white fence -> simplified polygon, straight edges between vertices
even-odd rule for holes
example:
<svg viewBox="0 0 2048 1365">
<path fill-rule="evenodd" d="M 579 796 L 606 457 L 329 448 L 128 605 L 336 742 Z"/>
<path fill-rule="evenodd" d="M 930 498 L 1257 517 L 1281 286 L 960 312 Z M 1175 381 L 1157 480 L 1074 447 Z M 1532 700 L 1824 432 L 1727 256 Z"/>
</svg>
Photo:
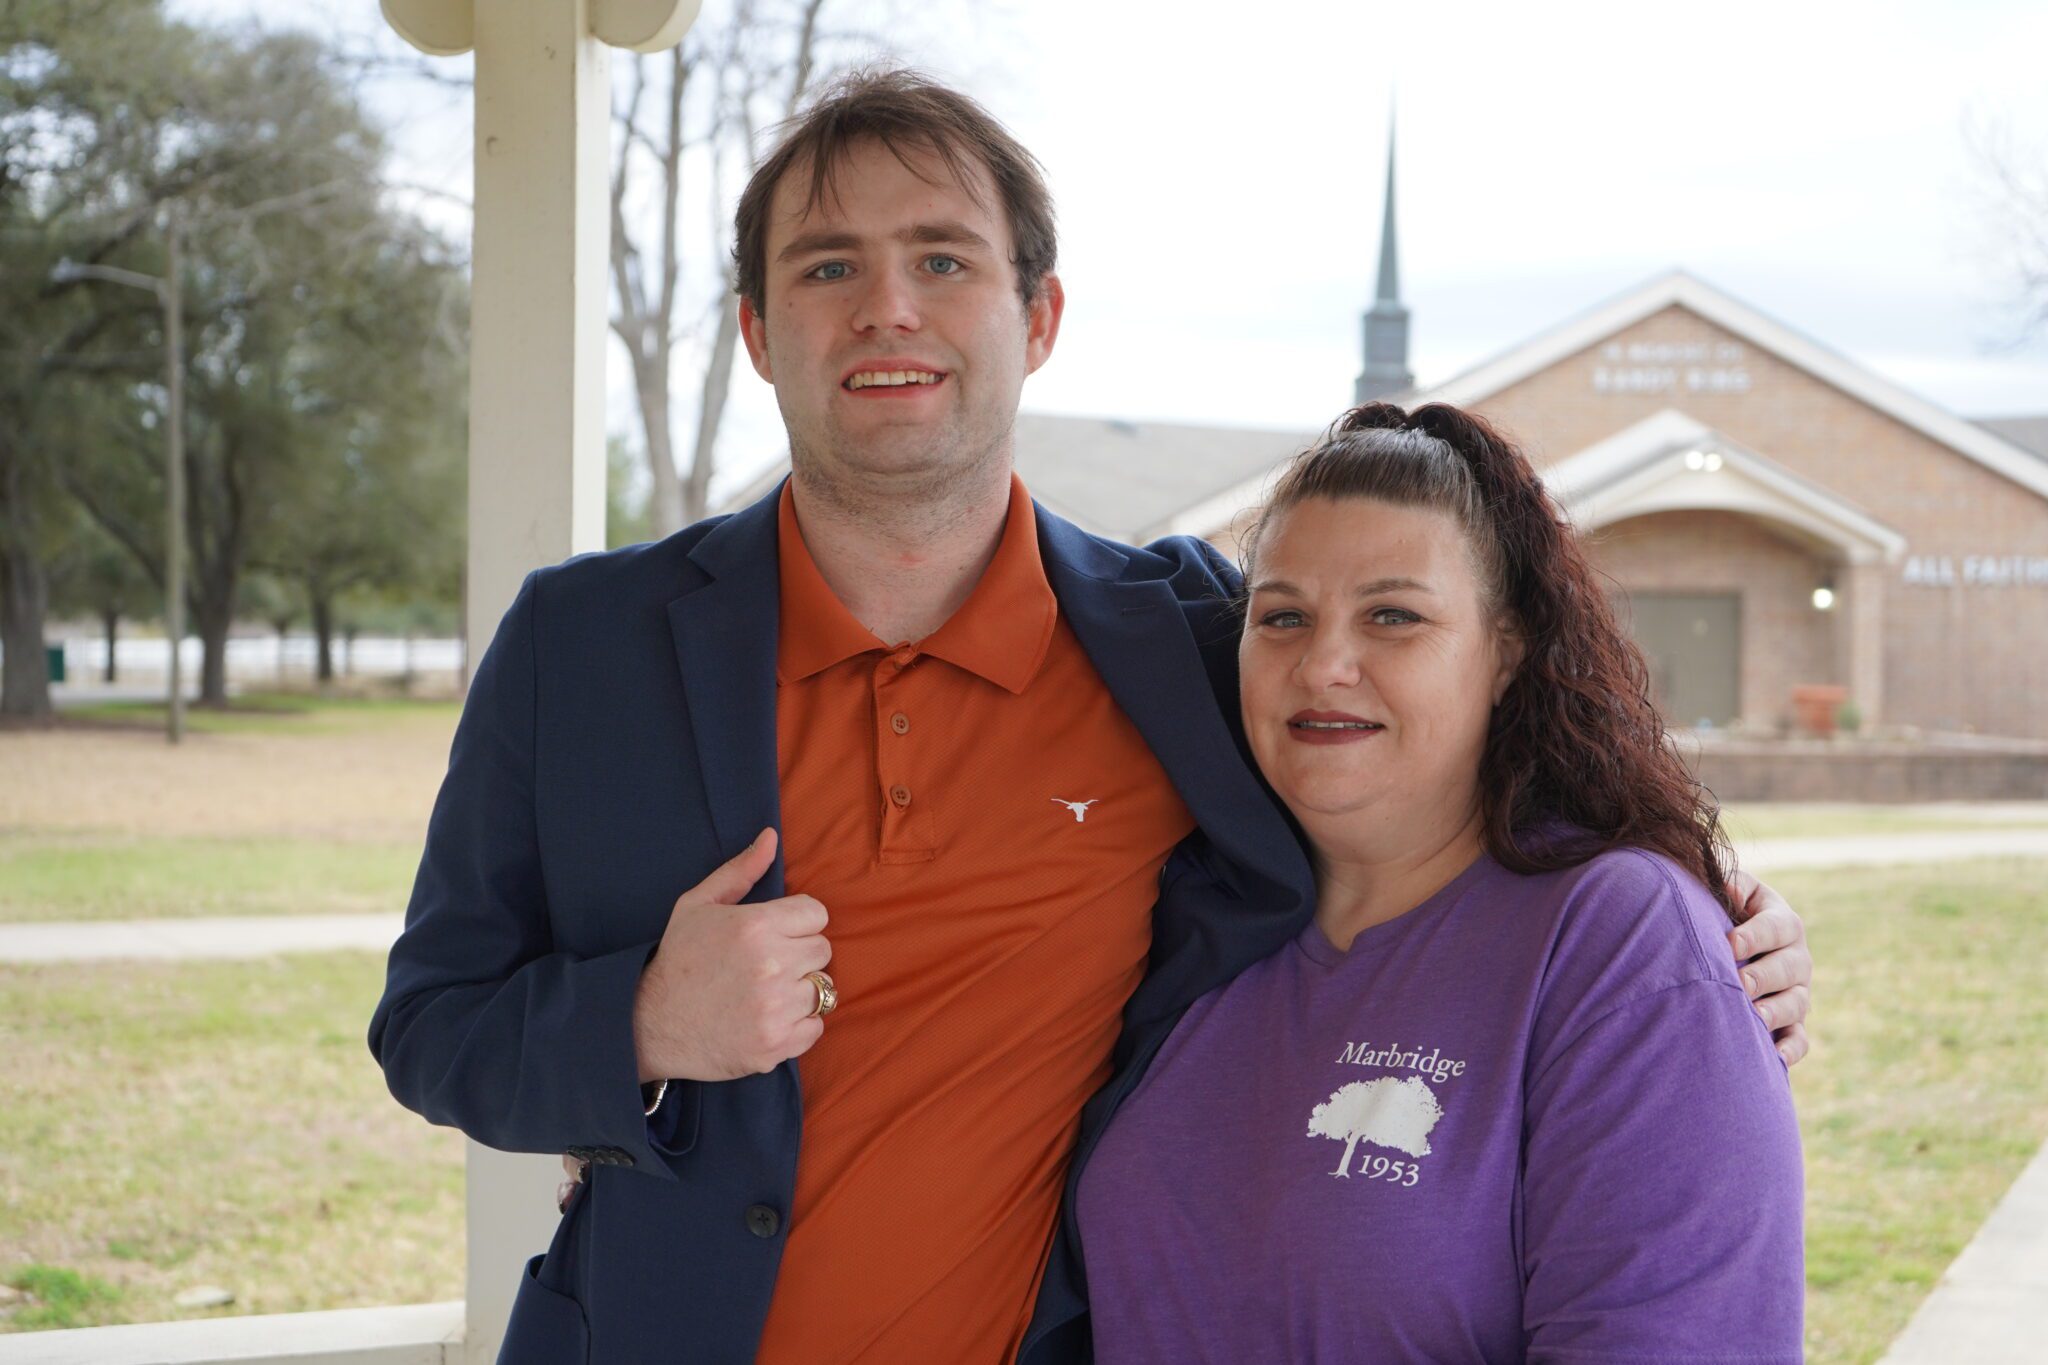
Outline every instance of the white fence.
<svg viewBox="0 0 2048 1365">
<path fill-rule="evenodd" d="M 338 635 L 331 642 L 336 675 L 394 676 L 427 673 L 458 674 L 463 664 L 463 641 L 451 638 L 359 636 L 352 642 Z M 309 634 L 254 634 L 232 636 L 227 643 L 226 665 L 229 682 L 261 685 L 284 679 L 313 678 L 317 663 L 317 639 Z M 168 642 L 161 637 L 119 638 L 114 652 L 118 680 L 164 677 L 169 666 Z M 88 684 L 103 677 L 107 652 L 104 638 L 77 637 L 49 643 L 63 648 L 67 681 Z M 186 638 L 180 653 L 180 664 L 187 678 L 197 678 L 203 650 L 197 638 Z"/>
</svg>

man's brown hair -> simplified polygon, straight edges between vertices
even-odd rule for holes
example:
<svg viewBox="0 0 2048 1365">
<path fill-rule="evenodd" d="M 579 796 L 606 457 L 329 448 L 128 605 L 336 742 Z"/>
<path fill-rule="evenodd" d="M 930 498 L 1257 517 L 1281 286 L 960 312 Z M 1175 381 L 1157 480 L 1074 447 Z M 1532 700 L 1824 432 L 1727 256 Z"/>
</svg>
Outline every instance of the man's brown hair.
<svg viewBox="0 0 2048 1365">
<path fill-rule="evenodd" d="M 776 188 L 793 166 L 807 167 L 810 181 L 805 213 L 836 194 L 836 175 L 858 142 L 875 139 L 915 171 L 912 155 L 936 156 L 954 180 L 980 201 L 972 170 L 976 161 L 988 171 L 1007 217 L 1020 295 L 1028 306 L 1056 262 L 1056 236 L 1052 202 L 1038 161 L 978 102 L 908 69 L 856 70 L 830 83 L 801 115 L 786 124 L 779 145 L 754 173 L 741 196 L 735 216 L 734 260 L 737 292 L 759 311 L 765 308 L 767 225 Z"/>
</svg>

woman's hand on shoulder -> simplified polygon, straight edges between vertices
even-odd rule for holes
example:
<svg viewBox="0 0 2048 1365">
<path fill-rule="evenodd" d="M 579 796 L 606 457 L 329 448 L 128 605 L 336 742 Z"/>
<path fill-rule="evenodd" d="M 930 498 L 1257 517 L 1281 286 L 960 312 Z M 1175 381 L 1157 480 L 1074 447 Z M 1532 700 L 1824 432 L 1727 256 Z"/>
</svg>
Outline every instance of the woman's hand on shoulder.
<svg viewBox="0 0 2048 1365">
<path fill-rule="evenodd" d="M 1739 923 L 1728 931 L 1728 940 L 1747 993 L 1772 1032 L 1778 1049 L 1789 1067 L 1804 1057 L 1811 1048 L 1805 1022 L 1810 1010 L 1813 964 L 1802 921 L 1785 899 L 1750 873 L 1737 870 L 1728 883 Z"/>
</svg>

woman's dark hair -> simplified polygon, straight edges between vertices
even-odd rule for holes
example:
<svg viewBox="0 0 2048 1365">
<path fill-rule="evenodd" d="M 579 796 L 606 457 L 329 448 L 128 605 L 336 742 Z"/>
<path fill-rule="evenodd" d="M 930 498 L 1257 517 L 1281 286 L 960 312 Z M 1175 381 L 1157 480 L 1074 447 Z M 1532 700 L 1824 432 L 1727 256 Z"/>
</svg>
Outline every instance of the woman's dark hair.
<svg viewBox="0 0 2048 1365">
<path fill-rule="evenodd" d="M 1733 864 L 1714 798 L 1692 776 L 1671 744 L 1650 696 L 1644 656 L 1623 630 L 1578 539 L 1524 455 L 1485 419 L 1443 403 L 1430 403 L 1410 414 L 1394 404 L 1373 402 L 1351 410 L 1287 466 L 1243 544 L 1248 579 L 1254 568 L 1260 534 L 1280 512 L 1307 500 L 1359 498 L 1444 511 L 1463 528 L 1477 563 L 1486 609 L 1525 649 L 1515 676 L 1492 715 L 1479 782 L 1486 850 L 1502 865 L 1522 874 L 1576 865 L 1611 847 L 1632 846 L 1661 852 L 1693 874 L 1730 910 L 1725 872 Z M 1576 833 L 1558 837 L 1559 823 Z"/>
</svg>

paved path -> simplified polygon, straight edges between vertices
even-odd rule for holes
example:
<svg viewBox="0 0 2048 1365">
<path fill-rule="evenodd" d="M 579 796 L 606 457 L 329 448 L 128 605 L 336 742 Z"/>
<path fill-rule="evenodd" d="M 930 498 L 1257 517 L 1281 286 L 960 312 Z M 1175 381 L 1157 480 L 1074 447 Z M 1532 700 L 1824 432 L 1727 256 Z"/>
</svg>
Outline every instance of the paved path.
<svg viewBox="0 0 2048 1365">
<path fill-rule="evenodd" d="M 1879 1365 L 1949 1365 L 1965 1361 L 1977 1365 L 2034 1365 L 2048 1357 L 2048 1145 L 2043 1145 L 1963 1252 L 1955 1259 Z"/>
<path fill-rule="evenodd" d="M 1789 868 L 1888 865 L 1935 862 L 1984 857 L 2048 857 L 2048 828 L 1995 828 L 1832 837 L 1758 840 L 1737 843 L 1740 865 L 1758 873 Z"/>
<path fill-rule="evenodd" d="M 402 914 L 206 918 L 0 925 L 0 963 L 88 961 L 123 959 L 247 959 L 279 953 L 344 949 L 388 950 L 402 926 Z"/>
</svg>

